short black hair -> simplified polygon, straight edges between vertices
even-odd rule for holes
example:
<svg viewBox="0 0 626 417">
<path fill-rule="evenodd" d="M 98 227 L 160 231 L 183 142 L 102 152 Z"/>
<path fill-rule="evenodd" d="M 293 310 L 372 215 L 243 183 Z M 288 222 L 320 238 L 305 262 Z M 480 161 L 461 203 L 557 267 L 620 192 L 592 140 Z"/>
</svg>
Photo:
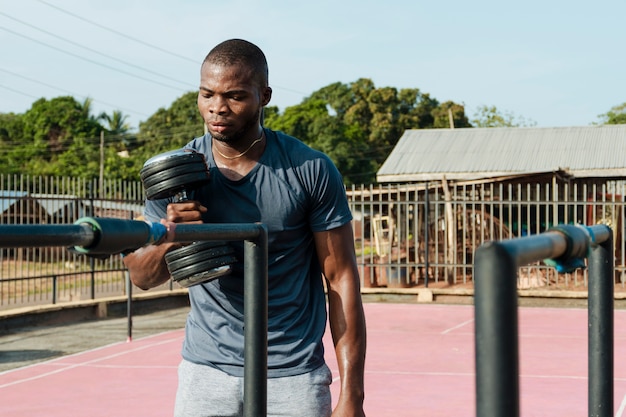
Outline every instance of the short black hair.
<svg viewBox="0 0 626 417">
<path fill-rule="evenodd" d="M 267 87 L 269 75 L 267 60 L 261 49 L 252 43 L 241 39 L 231 39 L 222 42 L 214 47 L 206 56 L 203 63 L 209 63 L 226 66 L 237 65 L 242 65 L 253 71 L 257 76 L 261 87 Z"/>
</svg>

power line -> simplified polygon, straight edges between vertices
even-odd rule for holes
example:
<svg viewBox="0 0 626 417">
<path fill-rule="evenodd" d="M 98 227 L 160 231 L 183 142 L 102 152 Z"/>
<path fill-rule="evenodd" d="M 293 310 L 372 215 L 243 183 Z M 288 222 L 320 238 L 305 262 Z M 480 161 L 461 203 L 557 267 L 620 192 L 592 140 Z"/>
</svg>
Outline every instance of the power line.
<svg viewBox="0 0 626 417">
<path fill-rule="evenodd" d="M 0 71 L 41 85 L 54 89 L 73 96 L 77 96 L 84 99 L 91 98 L 86 96 L 62 89 L 53 85 L 34 79 L 25 76 L 5 69 L 0 67 Z M 93 101 L 102 104 L 125 111 L 131 113 L 142 116 L 148 117 L 150 116 L 146 114 L 135 110 L 127 109 L 120 107 L 116 105 L 93 99 Z M 29 96 L 28 94 L 20 92 L 20 94 Z M 39 99 L 40 97 L 30 96 Z"/>
<path fill-rule="evenodd" d="M 194 59 L 172 52 L 129 35 L 108 27 L 76 14 L 55 5 L 49 3 L 43 0 L 35 0 L 41 3 L 80 20 L 110 32 L 148 47 L 195 64 L 199 64 L 198 60 Z M 281 90 L 307 97 L 307 93 L 276 85 L 272 85 L 272 87 Z"/>
<path fill-rule="evenodd" d="M 182 82 L 177 79 L 137 65 L 133 64 L 129 62 L 104 53 L 60 36 L 35 26 L 0 11 L 0 15 L 4 16 L 23 25 L 24 25 L 73 45 L 99 55 L 121 63 L 158 76 L 184 85 L 187 87 L 195 88 L 197 86 Z"/>
<path fill-rule="evenodd" d="M 106 68 L 127 75 L 137 78 L 141 80 L 149 82 L 178 91 L 181 91 L 181 88 L 162 83 L 158 81 L 142 77 L 132 73 L 107 65 L 73 53 L 54 46 L 19 33 L 1 26 L 0 25 L 0 29 L 1 29 L 12 34 L 26 39 L 53 49 L 74 57 Z"/>
<path fill-rule="evenodd" d="M 17 90 L 10 87 L 4 86 L 5 85 L 0 85 L 0 87 L 18 94 L 19 94 L 32 98 L 37 99 L 41 98 Z"/>
<path fill-rule="evenodd" d="M 73 17 L 110 32 L 148 47 L 193 63 L 198 64 L 198 61 L 178 54 L 167 50 L 155 45 L 153 45 L 144 41 L 110 28 L 66 10 L 62 8 L 42 0 L 36 0 L 41 3 Z"/>
</svg>

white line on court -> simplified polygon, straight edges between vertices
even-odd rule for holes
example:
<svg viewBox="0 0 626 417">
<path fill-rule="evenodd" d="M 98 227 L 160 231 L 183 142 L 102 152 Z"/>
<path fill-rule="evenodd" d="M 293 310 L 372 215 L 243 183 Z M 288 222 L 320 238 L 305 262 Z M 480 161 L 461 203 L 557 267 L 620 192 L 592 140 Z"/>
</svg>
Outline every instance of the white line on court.
<svg viewBox="0 0 626 417">
<path fill-rule="evenodd" d="M 132 349 L 102 357 L 83 362 L 75 363 L 59 369 L 23 379 L 19 379 L 6 384 L 0 385 L 0 389 L 26 382 L 43 378 L 52 375 L 76 368 L 93 364 L 105 360 L 121 356 L 154 347 L 180 340 L 179 337 L 175 339 L 170 339 L 142 346 Z M 86 352 L 75 354 L 69 356 L 77 356 Z M 90 352 L 96 351 L 101 349 L 95 349 Z M 60 359 L 65 359 L 68 357 L 64 357 Z M 109 346 L 114 346 L 114 344 Z"/>
<path fill-rule="evenodd" d="M 623 398 L 619 408 L 616 414 L 616 417 L 622 417 L 625 409 L 626 409 L 626 394 Z"/>
<path fill-rule="evenodd" d="M 447 329 L 440 333 L 442 334 L 446 334 L 452 331 L 460 328 L 465 326 L 470 323 L 474 322 L 474 319 L 470 319 L 455 326 Z"/>
</svg>

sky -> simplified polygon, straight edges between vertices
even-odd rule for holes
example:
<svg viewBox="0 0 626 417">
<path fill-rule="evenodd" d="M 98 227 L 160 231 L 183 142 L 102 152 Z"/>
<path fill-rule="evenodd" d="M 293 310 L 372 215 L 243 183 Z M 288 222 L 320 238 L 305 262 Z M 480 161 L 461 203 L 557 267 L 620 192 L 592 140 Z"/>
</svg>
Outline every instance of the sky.
<svg viewBox="0 0 626 417">
<path fill-rule="evenodd" d="M 330 0 L 302 1 L 272 0 L 177 0 L 0 0 L 0 113 L 25 113 L 36 99 L 71 95 L 81 102 L 90 97 L 94 113 L 121 111 L 134 129 L 160 108 L 167 108 L 184 93 L 198 90 L 200 64 L 211 48 L 225 39 L 240 38 L 253 42 L 265 52 L 269 64 L 272 101 L 281 110 L 298 103 L 317 90 L 335 82 L 348 84 L 362 78 L 371 79 L 376 87 L 416 88 L 440 102 L 451 101 L 464 105 L 466 114 L 472 120 L 481 106 L 495 106 L 499 111 L 540 127 L 585 126 L 599 122 L 601 115 L 626 101 L 626 0 L 530 0 L 518 2 L 487 0 L 410 1 Z"/>
</svg>

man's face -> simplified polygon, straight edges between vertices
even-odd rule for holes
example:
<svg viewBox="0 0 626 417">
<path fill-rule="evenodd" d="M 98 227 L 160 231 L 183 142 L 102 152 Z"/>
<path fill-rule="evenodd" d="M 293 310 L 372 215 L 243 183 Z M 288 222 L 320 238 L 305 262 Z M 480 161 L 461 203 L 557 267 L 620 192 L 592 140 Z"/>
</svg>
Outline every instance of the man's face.
<svg viewBox="0 0 626 417">
<path fill-rule="evenodd" d="M 258 132 L 259 118 L 262 107 L 268 103 L 272 92 L 268 87 L 260 88 L 257 79 L 250 70 L 236 66 L 226 66 L 209 63 L 204 63 L 201 69 L 201 77 L 198 98 L 198 108 L 212 137 L 218 140 L 231 143 L 249 140 L 253 135 L 255 139 Z"/>
</svg>

